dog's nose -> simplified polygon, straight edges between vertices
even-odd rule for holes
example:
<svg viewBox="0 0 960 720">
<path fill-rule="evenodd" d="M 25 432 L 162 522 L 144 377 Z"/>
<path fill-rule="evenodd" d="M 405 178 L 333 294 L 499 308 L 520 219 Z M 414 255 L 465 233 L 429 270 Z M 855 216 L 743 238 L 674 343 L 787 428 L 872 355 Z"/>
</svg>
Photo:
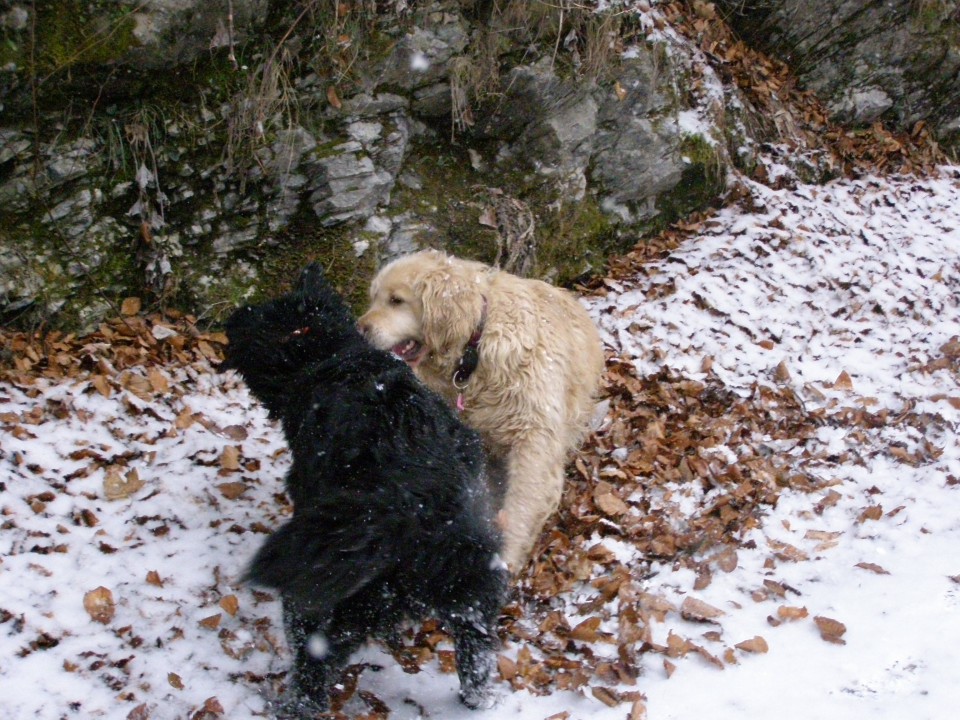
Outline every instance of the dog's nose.
<svg viewBox="0 0 960 720">
<path fill-rule="evenodd" d="M 364 321 L 360 321 L 357 323 L 357 327 L 360 333 L 365 336 L 368 336 L 370 332 L 370 325 Z"/>
</svg>

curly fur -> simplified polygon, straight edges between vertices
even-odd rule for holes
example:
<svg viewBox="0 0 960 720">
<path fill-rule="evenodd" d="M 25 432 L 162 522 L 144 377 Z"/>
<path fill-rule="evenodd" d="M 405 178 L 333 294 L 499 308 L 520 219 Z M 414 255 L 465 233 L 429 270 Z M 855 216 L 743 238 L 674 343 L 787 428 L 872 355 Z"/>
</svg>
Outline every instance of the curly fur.
<svg viewBox="0 0 960 720">
<path fill-rule="evenodd" d="M 295 656 L 291 696 L 283 710 L 295 717 L 326 709 L 331 685 L 337 681 L 351 653 L 370 636 L 389 637 L 404 619 L 420 619 L 434 613 L 453 635 L 463 703 L 475 708 L 490 704 L 489 684 L 497 645 L 496 622 L 506 594 L 507 574 L 498 554 L 502 540 L 493 520 L 480 439 L 398 359 L 369 345 L 357 330 L 350 312 L 325 280 L 318 264 L 304 270 L 295 291 L 274 301 L 236 311 L 227 322 L 228 349 L 225 367 L 237 369 L 273 418 L 279 418 L 294 459 L 285 482 L 294 505 L 294 517 L 269 538 L 249 564 L 248 581 L 281 591 L 288 642 Z"/>
<path fill-rule="evenodd" d="M 604 361 L 599 335 L 587 313 L 570 293 L 540 281 L 520 278 L 477 262 L 462 260 L 429 249 L 400 258 L 381 269 L 370 286 L 371 308 L 360 318 L 360 328 L 376 347 L 393 350 L 405 358 L 425 383 L 455 404 L 460 394 L 465 422 L 480 432 L 492 458 L 505 468 L 506 476 L 501 522 L 505 536 L 504 558 L 515 573 L 522 567 L 545 522 L 560 502 L 566 457 L 580 442 L 591 417 Z M 483 331 L 478 345 L 478 366 L 462 391 L 451 380 L 461 355 L 482 321 Z"/>
</svg>

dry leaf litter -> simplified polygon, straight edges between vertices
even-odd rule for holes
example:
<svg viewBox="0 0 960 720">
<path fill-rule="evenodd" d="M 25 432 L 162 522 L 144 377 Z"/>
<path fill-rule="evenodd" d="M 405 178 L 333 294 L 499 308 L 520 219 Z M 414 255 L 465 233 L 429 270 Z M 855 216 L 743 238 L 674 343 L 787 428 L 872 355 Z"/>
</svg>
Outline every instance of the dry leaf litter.
<svg viewBox="0 0 960 720">
<path fill-rule="evenodd" d="M 950 550 L 960 541 L 960 319 L 960 170 L 944 166 L 921 126 L 911 138 L 897 138 L 878 127 L 857 135 L 829 128 L 815 100 L 795 90 L 781 66 L 746 50 L 710 18 L 707 3 L 690 17 L 671 2 L 648 14 L 649 32 L 696 42 L 723 72 L 733 73 L 760 108 L 789 99 L 801 152 L 830 140 L 830 160 L 851 177 L 823 186 L 805 185 L 777 162 L 777 148 L 763 157 L 753 178 L 734 177 L 728 208 L 689 219 L 611 263 L 607 276 L 587 288 L 584 300 L 603 332 L 609 356 L 600 424 L 571 464 L 560 514 L 546 531 L 503 616 L 499 708 L 472 714 L 456 705 L 453 647 L 436 624 L 411 627 L 400 650 L 366 649 L 342 682 L 330 718 L 642 718 L 737 717 L 776 710 L 785 718 L 872 712 L 874 717 L 940 717 L 960 700 L 944 660 L 960 642 L 960 570 Z M 147 313 L 131 298 L 119 316 L 88 337 L 2 333 L 4 370 L 0 386 L 0 717 L 209 718 L 270 717 L 270 703 L 283 690 L 287 663 L 277 598 L 238 583 L 244 564 L 261 541 L 291 511 L 280 482 L 289 459 L 278 432 L 235 376 L 214 371 L 226 338 L 198 328 L 193 317 Z M 925 176 L 872 176 L 869 169 L 925 171 Z M 910 629 L 920 615 L 943 623 Z"/>
</svg>

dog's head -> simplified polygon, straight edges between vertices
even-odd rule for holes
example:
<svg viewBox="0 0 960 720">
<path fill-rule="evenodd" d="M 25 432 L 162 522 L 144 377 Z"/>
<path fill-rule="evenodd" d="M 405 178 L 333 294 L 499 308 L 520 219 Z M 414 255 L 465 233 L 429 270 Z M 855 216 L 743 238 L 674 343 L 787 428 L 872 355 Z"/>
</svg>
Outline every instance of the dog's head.
<svg viewBox="0 0 960 720">
<path fill-rule="evenodd" d="M 431 249 L 399 258 L 381 269 L 370 285 L 370 308 L 359 320 L 359 328 L 373 345 L 384 350 L 390 350 L 414 367 L 429 357 L 438 363 L 460 354 L 481 321 L 484 312 L 483 275 L 488 269 L 482 264 L 453 258 Z"/>
<path fill-rule="evenodd" d="M 351 313 L 339 295 L 326 280 L 321 265 L 314 263 L 303 270 L 295 287 L 291 292 L 269 302 L 241 307 L 230 316 L 225 327 L 229 342 L 221 369 L 236 369 L 242 374 L 253 392 L 274 413 L 274 405 L 282 400 L 277 395 L 290 391 L 290 379 L 308 363 L 324 359 L 349 343 L 362 342 Z"/>
</svg>

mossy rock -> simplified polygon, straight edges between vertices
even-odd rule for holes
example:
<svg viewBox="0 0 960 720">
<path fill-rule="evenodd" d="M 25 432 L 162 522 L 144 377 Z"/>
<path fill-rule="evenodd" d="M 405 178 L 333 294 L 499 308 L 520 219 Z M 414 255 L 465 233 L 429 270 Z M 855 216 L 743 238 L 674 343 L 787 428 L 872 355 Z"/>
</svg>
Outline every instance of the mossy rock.
<svg viewBox="0 0 960 720">
<path fill-rule="evenodd" d="M 495 142 L 476 143 L 468 150 L 464 145 L 449 143 L 438 133 L 415 142 L 405 173 L 414 178 L 412 188 L 398 183 L 388 212 L 395 217 L 416 218 L 428 229 L 416 239 L 421 247 L 431 247 L 492 264 L 501 250 L 498 230 L 491 223 L 489 213 L 493 197 L 512 197 L 524 204 L 532 214 L 535 226 L 536 261 L 529 275 L 568 285 L 590 271 L 597 271 L 612 252 L 626 249 L 633 242 L 624 239 L 609 216 L 602 211 L 595 197 L 589 193 L 577 201 L 563 199 L 563 191 L 548 179 L 518 165 L 506 170 L 495 163 L 498 146 Z"/>
</svg>

